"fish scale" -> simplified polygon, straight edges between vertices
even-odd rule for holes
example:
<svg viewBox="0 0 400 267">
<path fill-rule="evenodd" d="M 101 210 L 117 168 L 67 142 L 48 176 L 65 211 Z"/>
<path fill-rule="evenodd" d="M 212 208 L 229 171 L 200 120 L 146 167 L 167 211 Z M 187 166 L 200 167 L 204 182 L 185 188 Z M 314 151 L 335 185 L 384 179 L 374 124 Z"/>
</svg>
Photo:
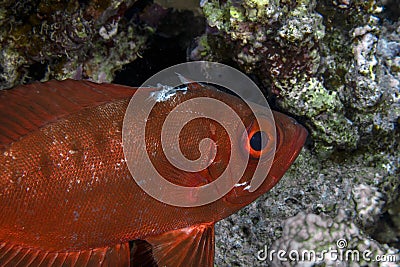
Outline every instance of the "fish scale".
<svg viewBox="0 0 400 267">
<path fill-rule="evenodd" d="M 0 198 L 0 266 L 37 266 L 40 262 L 49 266 L 126 266 L 136 263 L 155 262 L 161 266 L 213 266 L 214 250 L 214 224 L 252 202 L 276 184 L 299 153 L 307 135 L 306 130 L 292 119 L 280 113 L 274 112 L 279 137 L 274 162 L 263 184 L 253 193 L 240 186 L 235 187 L 225 196 L 209 204 L 196 207 L 178 207 L 163 203 L 146 194 L 133 179 L 127 167 L 122 145 L 122 128 L 124 116 L 130 100 L 137 89 L 119 85 L 102 84 L 80 81 L 67 80 L 31 84 L 0 92 Z M 217 155 L 208 169 L 194 173 L 182 171 L 169 163 L 163 152 L 160 137 L 162 122 L 173 108 L 185 101 L 195 97 L 208 97 L 227 102 L 250 128 L 253 122 L 252 112 L 244 102 L 237 98 L 209 87 L 188 85 L 187 92 L 178 91 L 166 100 L 157 102 L 147 122 L 146 151 L 134 146 L 130 152 L 138 156 L 147 152 L 156 169 L 170 182 L 184 186 L 195 187 L 216 180 L 226 167 L 230 157 L 230 141 L 241 147 L 242 133 L 230 140 L 226 133 L 222 134 L 219 123 L 206 119 L 201 119 L 188 124 L 183 130 L 180 137 L 187 158 L 198 158 L 198 144 L 206 136 L 211 136 L 218 144 Z M 258 159 L 251 159 L 239 183 L 244 185 L 249 183 Z M 143 239 L 147 244 L 138 242 L 134 250 L 130 251 L 128 241 Z M 149 97 L 156 92 L 156 88 L 147 88 Z M 131 129 L 135 138 L 135 129 Z"/>
</svg>

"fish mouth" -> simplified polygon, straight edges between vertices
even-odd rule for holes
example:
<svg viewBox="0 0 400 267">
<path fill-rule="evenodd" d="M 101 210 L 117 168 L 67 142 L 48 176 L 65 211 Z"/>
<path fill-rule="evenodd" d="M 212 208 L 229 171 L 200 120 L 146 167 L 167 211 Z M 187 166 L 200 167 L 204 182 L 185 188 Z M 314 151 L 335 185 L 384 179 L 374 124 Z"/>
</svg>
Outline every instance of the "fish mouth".
<svg viewBox="0 0 400 267">
<path fill-rule="evenodd" d="M 278 161 L 285 172 L 294 161 L 296 159 L 305 143 L 308 135 L 308 132 L 305 127 L 300 124 L 294 119 L 286 115 L 279 112 L 273 111 L 273 113 L 276 125 L 276 129 L 277 143 L 274 162 L 273 165 Z"/>
</svg>

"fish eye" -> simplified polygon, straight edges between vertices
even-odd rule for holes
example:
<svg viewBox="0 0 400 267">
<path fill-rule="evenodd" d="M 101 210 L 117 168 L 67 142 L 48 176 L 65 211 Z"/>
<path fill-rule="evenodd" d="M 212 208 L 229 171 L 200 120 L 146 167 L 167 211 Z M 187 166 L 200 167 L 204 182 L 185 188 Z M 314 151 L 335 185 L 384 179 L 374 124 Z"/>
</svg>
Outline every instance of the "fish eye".
<svg viewBox="0 0 400 267">
<path fill-rule="evenodd" d="M 268 140 L 267 139 L 267 134 L 263 131 L 258 131 L 254 133 L 253 134 L 250 138 L 250 146 L 253 150 L 258 151 L 260 151 L 265 148 L 266 145 Z"/>
<path fill-rule="evenodd" d="M 264 154 L 268 154 L 274 148 L 275 144 L 273 135 L 275 131 L 273 123 L 269 119 L 265 118 L 258 119 L 260 120 L 254 120 L 247 129 L 247 140 L 244 140 L 245 144 L 245 152 L 249 154 L 251 158 L 260 159 Z"/>
</svg>

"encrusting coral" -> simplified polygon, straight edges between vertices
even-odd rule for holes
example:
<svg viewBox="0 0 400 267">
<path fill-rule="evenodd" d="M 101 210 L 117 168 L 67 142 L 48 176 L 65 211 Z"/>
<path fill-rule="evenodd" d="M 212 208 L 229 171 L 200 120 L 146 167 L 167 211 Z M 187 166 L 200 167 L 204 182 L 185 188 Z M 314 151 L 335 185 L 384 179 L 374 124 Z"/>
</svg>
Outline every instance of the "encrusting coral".
<svg viewBox="0 0 400 267">
<path fill-rule="evenodd" d="M 88 78 L 97 82 L 113 81 L 115 71 L 122 68 L 122 66 L 136 59 L 143 48 L 148 37 L 153 31 L 150 27 L 146 28 L 134 23 L 134 19 L 125 16 L 125 12 L 136 2 L 132 0 L 58 1 L 47 0 L 39 1 L 28 1 L 4 1 L 0 9 L 0 42 L 2 49 L 0 56 L 0 89 L 9 88 L 17 84 L 29 82 L 33 79 L 49 80 L 47 79 Z"/>
</svg>

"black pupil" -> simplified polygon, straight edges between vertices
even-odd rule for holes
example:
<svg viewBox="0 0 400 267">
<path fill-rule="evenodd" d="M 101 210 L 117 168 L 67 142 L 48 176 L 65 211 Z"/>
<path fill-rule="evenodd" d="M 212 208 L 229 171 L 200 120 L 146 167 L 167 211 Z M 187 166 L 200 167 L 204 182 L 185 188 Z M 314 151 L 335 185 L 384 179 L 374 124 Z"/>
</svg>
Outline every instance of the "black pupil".
<svg viewBox="0 0 400 267">
<path fill-rule="evenodd" d="M 260 151 L 265 148 L 267 139 L 267 136 L 265 132 L 263 131 L 256 131 L 252 136 L 250 140 L 250 145 L 253 150 Z"/>
</svg>

